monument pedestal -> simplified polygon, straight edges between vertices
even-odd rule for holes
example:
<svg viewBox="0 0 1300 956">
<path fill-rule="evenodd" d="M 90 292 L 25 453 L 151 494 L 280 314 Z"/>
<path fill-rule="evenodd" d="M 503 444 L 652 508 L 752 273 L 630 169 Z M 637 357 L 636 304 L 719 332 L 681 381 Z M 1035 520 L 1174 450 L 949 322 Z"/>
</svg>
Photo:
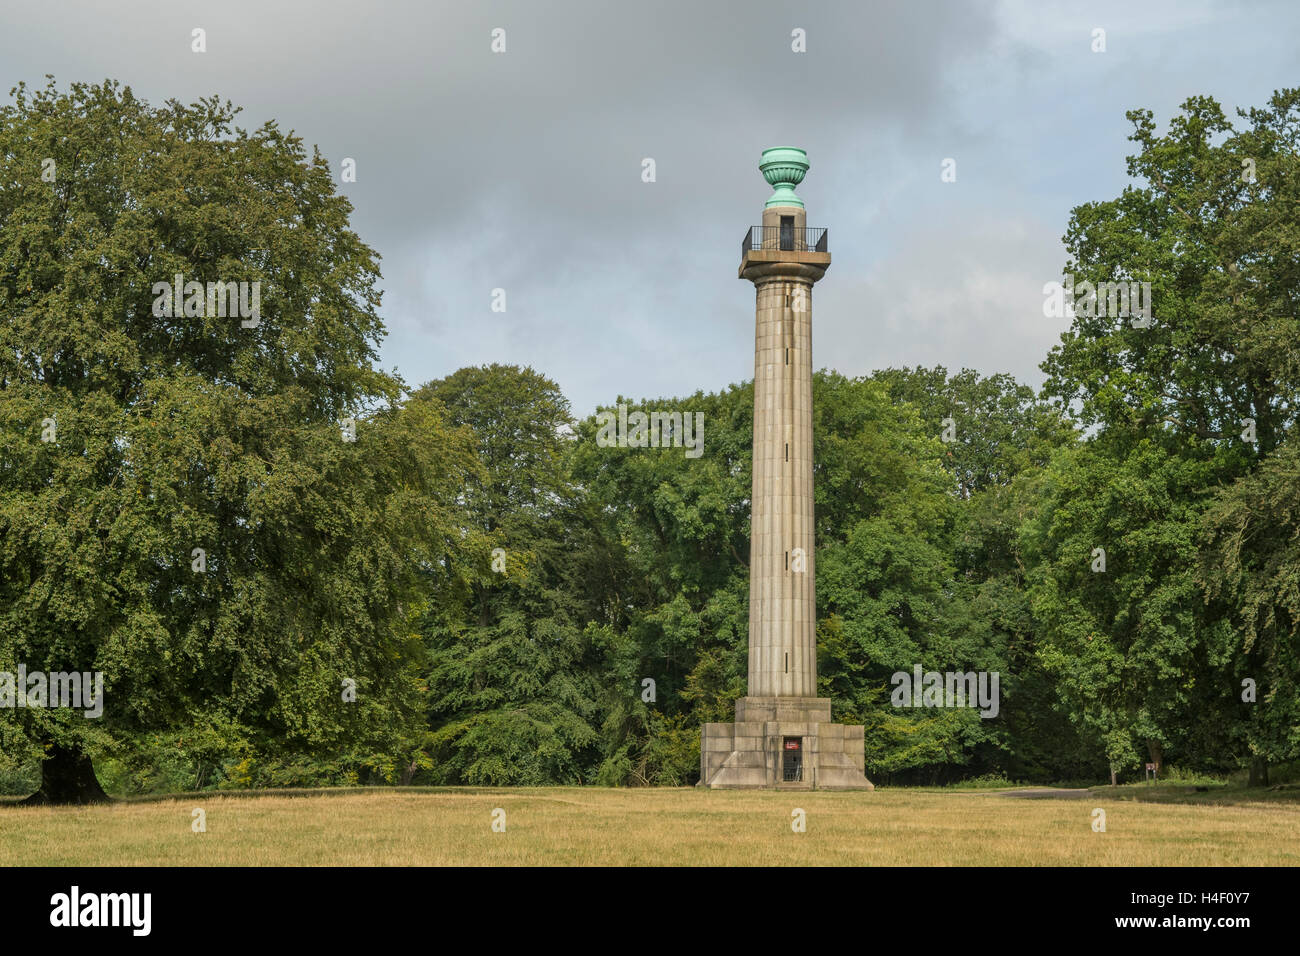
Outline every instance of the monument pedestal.
<svg viewBox="0 0 1300 956">
<path fill-rule="evenodd" d="M 831 701 L 826 698 L 788 697 L 747 697 L 737 700 L 735 723 L 705 723 L 702 728 L 700 785 L 715 789 L 868 790 L 875 789 L 864 775 L 864 726 L 831 723 Z"/>
</svg>

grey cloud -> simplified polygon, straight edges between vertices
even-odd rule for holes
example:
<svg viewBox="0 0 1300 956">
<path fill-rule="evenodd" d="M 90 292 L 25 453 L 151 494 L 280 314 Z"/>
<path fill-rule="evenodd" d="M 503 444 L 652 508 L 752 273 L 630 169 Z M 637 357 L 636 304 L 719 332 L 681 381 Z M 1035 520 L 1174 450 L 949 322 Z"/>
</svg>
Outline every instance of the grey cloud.
<svg viewBox="0 0 1300 956">
<path fill-rule="evenodd" d="M 1041 4 L 688 2 L 314 3 L 106 4 L 83 2 L 0 10 L 0 71 L 8 82 L 117 78 L 151 101 L 219 94 L 243 106 L 245 126 L 273 118 L 317 145 L 334 164 L 355 157 L 359 182 L 340 187 L 355 202 L 354 227 L 383 257 L 387 341 L 382 359 L 415 384 L 465 365 L 499 361 L 533 365 L 558 380 L 580 415 L 618 395 L 657 396 L 720 388 L 752 375 L 752 289 L 735 278 L 741 232 L 757 221 L 768 190 L 756 170 L 760 150 L 774 144 L 807 148 L 813 168 L 802 188 L 812 224 L 829 226 L 835 262 L 816 294 L 813 360 L 853 376 L 883 365 L 940 361 L 1037 379 L 1036 365 L 1055 336 L 1023 291 L 1059 275 L 1069 206 L 1122 189 L 1123 110 L 1139 104 L 1163 108 L 1224 81 L 1253 103 L 1290 79 L 1286 44 L 1254 44 L 1251 56 L 1234 56 L 1233 41 L 1285 35 L 1283 6 L 1254 18 L 1228 4 L 1204 6 L 1182 27 L 1170 7 L 1148 17 L 1124 3 L 1087 11 L 1111 30 L 1109 61 L 1088 59 L 1085 20 L 1074 6 Z M 939 161 L 958 158 L 959 183 L 939 184 Z M 208 53 L 189 52 L 190 29 L 207 30 Z M 488 311 L 493 287 L 507 289 L 509 312 Z M 508 53 L 489 52 L 493 27 L 507 29 Z M 806 29 L 808 53 L 790 52 L 790 30 Z M 640 182 L 642 158 L 657 162 L 657 183 Z M 1173 52 L 1186 73 L 1169 75 Z"/>
</svg>

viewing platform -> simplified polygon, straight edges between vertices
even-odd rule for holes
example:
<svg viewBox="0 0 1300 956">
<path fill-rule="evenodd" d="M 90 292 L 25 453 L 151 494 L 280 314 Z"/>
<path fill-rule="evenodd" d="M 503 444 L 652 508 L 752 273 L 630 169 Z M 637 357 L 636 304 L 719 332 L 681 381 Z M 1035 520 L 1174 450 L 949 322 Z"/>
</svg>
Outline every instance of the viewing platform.
<svg viewBox="0 0 1300 956">
<path fill-rule="evenodd" d="M 824 228 L 798 228 L 784 223 L 780 225 L 754 226 L 747 230 L 742 240 L 742 258 L 738 274 L 743 278 L 747 278 L 746 271 L 749 267 L 772 263 L 793 263 L 819 267 L 824 270 L 832 262 L 828 247 L 828 230 Z"/>
</svg>

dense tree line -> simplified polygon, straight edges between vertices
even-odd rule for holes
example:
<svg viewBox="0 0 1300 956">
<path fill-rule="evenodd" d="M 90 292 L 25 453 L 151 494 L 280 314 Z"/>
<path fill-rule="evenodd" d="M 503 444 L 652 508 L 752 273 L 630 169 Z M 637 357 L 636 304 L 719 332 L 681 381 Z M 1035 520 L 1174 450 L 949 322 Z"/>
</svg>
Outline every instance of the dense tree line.
<svg viewBox="0 0 1300 956">
<path fill-rule="evenodd" d="M 554 382 L 530 367 L 472 367 L 414 389 L 375 365 L 382 334 L 376 256 L 352 232 L 326 163 L 271 123 L 252 133 L 234 126 L 235 109 L 215 100 L 153 108 L 109 84 L 15 92 L 0 121 L 0 671 L 102 671 L 106 703 L 102 719 L 58 707 L 0 709 L 0 787 L 50 800 L 95 798 L 99 791 L 358 783 L 687 785 L 696 782 L 700 723 L 729 720 L 745 685 L 752 386 L 648 400 L 621 397 L 579 418 Z M 1003 375 L 904 367 L 853 379 L 825 370 L 814 376 L 819 681 L 839 720 L 866 725 L 868 775 L 880 782 L 939 782 L 994 772 L 1034 782 L 1130 774 L 1145 761 L 1266 780 L 1269 767 L 1300 759 L 1300 461 L 1294 421 L 1300 384 L 1300 91 L 1283 91 L 1233 125 L 1212 99 L 1192 98 L 1161 136 L 1147 112 L 1133 111 L 1132 185 L 1117 199 L 1077 207 L 1065 236 L 1074 291 L 1109 282 L 1150 283 L 1151 322 L 1075 303 L 1070 329 L 1046 358 L 1041 392 Z M 902 709 L 890 705 L 891 674 L 913 669 L 999 672 L 1002 706 L 991 720 L 971 708 Z M 262 282 L 262 321 L 251 325 L 196 309 L 158 316 L 153 285 L 177 274 L 197 282 Z M 675 447 L 609 447 L 597 413 L 622 407 L 701 415 L 703 455 Z"/>
</svg>

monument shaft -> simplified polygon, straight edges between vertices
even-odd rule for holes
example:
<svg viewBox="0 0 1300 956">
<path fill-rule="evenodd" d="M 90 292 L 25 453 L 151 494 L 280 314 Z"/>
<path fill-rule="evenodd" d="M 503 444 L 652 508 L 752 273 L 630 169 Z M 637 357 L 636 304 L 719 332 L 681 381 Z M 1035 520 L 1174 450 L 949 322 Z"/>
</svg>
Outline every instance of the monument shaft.
<svg viewBox="0 0 1300 956">
<path fill-rule="evenodd" d="M 782 274 L 780 269 L 756 280 L 756 314 L 748 691 L 754 697 L 815 697 L 817 692 L 812 429 L 811 280 Z"/>
</svg>

